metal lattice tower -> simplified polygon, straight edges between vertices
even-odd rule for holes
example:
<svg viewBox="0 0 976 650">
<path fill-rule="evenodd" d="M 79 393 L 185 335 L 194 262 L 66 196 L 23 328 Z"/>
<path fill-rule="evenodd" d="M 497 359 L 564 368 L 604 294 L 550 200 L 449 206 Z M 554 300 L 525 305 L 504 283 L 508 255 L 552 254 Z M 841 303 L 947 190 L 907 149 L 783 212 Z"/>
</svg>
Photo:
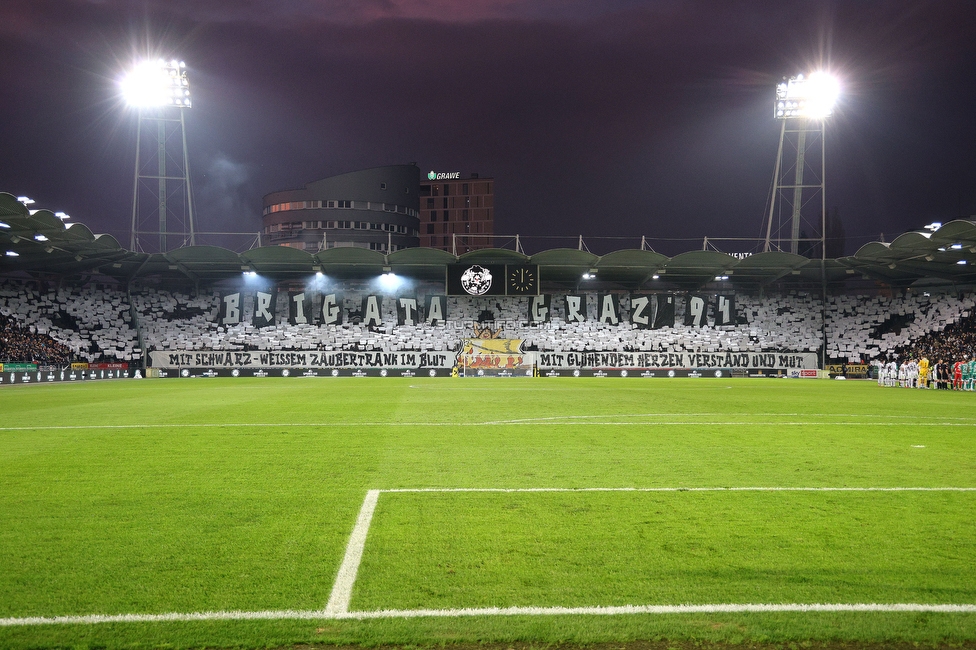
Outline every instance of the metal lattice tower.
<svg viewBox="0 0 976 650">
<path fill-rule="evenodd" d="M 836 81 L 821 73 L 816 73 L 805 79 L 802 74 L 785 81 L 777 86 L 774 117 L 782 123 L 766 228 L 764 251 L 783 250 L 784 244 L 789 243 L 789 252 L 796 254 L 810 251 L 800 251 L 803 243 L 819 243 L 821 259 L 826 253 L 825 134 L 825 118 L 830 115 L 837 95 Z M 804 224 L 814 232 L 819 231 L 819 237 L 802 237 Z"/>
<path fill-rule="evenodd" d="M 127 99 L 138 108 L 138 118 L 130 242 L 130 250 L 162 252 L 183 246 L 195 244 L 195 229 L 184 111 L 191 106 L 185 63 L 176 61 L 159 61 L 141 64 L 123 83 Z"/>
</svg>

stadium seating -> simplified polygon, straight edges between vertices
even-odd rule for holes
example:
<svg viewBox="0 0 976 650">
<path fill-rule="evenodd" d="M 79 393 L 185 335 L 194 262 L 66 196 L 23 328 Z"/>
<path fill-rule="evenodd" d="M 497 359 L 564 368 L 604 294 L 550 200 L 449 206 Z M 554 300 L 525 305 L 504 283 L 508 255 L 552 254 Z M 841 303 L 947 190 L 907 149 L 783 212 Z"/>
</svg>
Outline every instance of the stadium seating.
<svg viewBox="0 0 976 650">
<path fill-rule="evenodd" d="M 26 284 L 8 281 L 0 285 L 0 313 L 23 325 L 31 327 L 37 334 L 47 335 L 70 348 L 76 360 L 87 361 L 136 361 L 141 359 L 141 351 L 138 347 L 136 330 L 132 327 L 129 303 L 124 292 L 98 285 L 90 285 L 84 288 L 68 287 L 39 291 Z"/>
<path fill-rule="evenodd" d="M 68 346 L 77 360 L 142 362 L 144 349 L 176 351 L 217 349 L 232 350 L 453 350 L 473 334 L 473 324 L 482 322 L 506 338 L 524 339 L 527 349 L 573 351 L 586 350 L 740 352 L 790 351 L 815 353 L 823 346 L 824 318 L 828 361 L 865 362 L 885 355 L 970 316 L 976 303 L 973 295 L 908 293 L 891 297 L 830 295 L 825 306 L 818 295 L 800 291 L 765 296 L 736 295 L 737 325 L 696 327 L 683 326 L 683 302 L 679 298 L 674 328 L 639 329 L 626 320 L 616 325 L 594 321 L 567 323 L 561 299 L 553 299 L 551 320 L 541 324 L 527 324 L 528 298 L 448 297 L 448 323 L 437 325 L 397 326 L 394 300 L 383 301 L 383 327 L 369 328 L 348 317 L 342 325 L 288 325 L 286 300 L 277 300 L 276 325 L 259 329 L 248 322 L 226 326 L 216 324 L 220 295 L 214 290 L 196 295 L 148 287 L 133 291 L 130 299 L 124 289 L 98 284 L 40 290 L 33 284 L 8 280 L 0 284 L 0 314 Z M 343 305 L 347 314 L 361 309 L 362 293 L 347 291 Z M 596 294 L 588 295 L 588 314 L 596 314 Z M 623 314 L 628 314 L 629 300 L 625 294 L 620 301 Z M 249 314 L 251 296 L 246 295 L 242 311 Z"/>
</svg>

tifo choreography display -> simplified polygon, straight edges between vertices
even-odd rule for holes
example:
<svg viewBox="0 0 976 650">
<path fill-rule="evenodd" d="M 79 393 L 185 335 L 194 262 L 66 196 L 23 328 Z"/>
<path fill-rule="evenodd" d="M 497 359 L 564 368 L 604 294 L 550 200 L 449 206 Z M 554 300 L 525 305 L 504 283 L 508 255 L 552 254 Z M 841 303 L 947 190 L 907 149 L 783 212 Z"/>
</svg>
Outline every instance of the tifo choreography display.
<svg viewBox="0 0 976 650">
<path fill-rule="evenodd" d="M 870 364 L 886 371 L 902 351 L 934 339 L 951 348 L 953 340 L 967 341 L 973 326 L 973 294 L 900 294 L 893 297 L 828 296 L 826 303 L 812 293 L 797 291 L 757 296 L 746 293 L 635 293 L 589 292 L 519 296 L 452 296 L 437 292 L 437 285 L 414 284 L 410 290 L 386 291 L 351 281 L 304 287 L 267 285 L 187 293 L 149 286 L 127 290 L 110 284 L 48 287 L 36 282 L 5 280 L 0 287 L 0 317 L 4 318 L 0 356 L 8 371 L 45 372 L 28 380 L 57 380 L 72 362 L 76 378 L 126 375 L 155 370 L 162 376 L 229 374 L 349 375 L 523 375 L 714 376 L 727 376 L 736 372 L 815 377 L 818 367 L 832 368 L 831 364 Z"/>
</svg>

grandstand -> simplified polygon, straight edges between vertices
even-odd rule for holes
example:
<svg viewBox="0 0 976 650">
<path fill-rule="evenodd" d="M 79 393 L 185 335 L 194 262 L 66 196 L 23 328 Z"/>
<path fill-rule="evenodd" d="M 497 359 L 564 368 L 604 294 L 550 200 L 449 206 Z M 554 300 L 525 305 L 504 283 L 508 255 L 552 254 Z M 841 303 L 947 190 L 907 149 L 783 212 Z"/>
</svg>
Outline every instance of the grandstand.
<svg viewBox="0 0 976 650">
<path fill-rule="evenodd" d="M 522 350 L 538 353 L 690 353 L 733 354 L 790 353 L 812 355 L 815 364 L 863 364 L 911 350 L 914 342 L 949 330 L 965 330 L 974 312 L 974 266 L 967 257 L 976 246 L 976 225 L 968 221 L 950 222 L 933 233 L 907 233 L 889 244 L 871 243 L 849 258 L 814 260 L 782 252 L 761 253 L 740 259 L 713 251 L 693 251 L 669 258 L 649 250 L 625 250 L 597 256 L 581 250 L 555 249 L 529 256 L 498 248 L 456 256 L 433 249 L 407 249 L 390 254 L 358 249 L 330 249 L 314 255 L 290 248 L 264 247 L 239 254 L 213 247 L 190 247 L 158 255 L 124 251 L 112 237 L 92 234 L 80 224 L 69 227 L 44 210 L 31 213 L 11 195 L 0 194 L 0 238 L 9 250 L 0 261 L 0 314 L 19 331 L 58 344 L 74 362 L 153 366 L 152 352 L 234 351 L 437 352 L 452 355 L 480 329 L 497 337 L 521 341 Z M 421 306 L 433 296 L 443 295 L 445 269 L 452 264 L 500 264 L 530 264 L 538 268 L 549 314 L 537 322 L 529 317 L 532 296 L 444 296 L 446 313 L 442 321 L 405 321 L 397 315 L 397 298 L 409 297 Z M 297 322 L 289 316 L 289 294 L 305 290 L 317 315 L 325 292 L 342 297 L 338 323 Z M 663 327 L 644 327 L 634 321 L 631 300 L 641 296 L 673 296 L 674 318 Z M 243 318 L 234 323 L 220 322 L 221 295 L 237 291 Z M 257 290 L 275 295 L 276 312 L 267 323 L 253 320 Z M 712 303 L 719 296 L 732 301 L 734 315 L 730 323 L 718 318 Z M 686 302 L 696 295 L 708 306 L 700 320 L 688 321 Z M 586 318 L 568 317 L 564 295 L 580 296 Z M 361 307 L 368 296 L 377 296 L 378 320 L 364 320 Z M 50 364 L 51 359 L 7 354 L 1 361 Z M 613 295 L 614 315 L 601 314 L 600 296 Z M 383 274 L 396 279 L 395 286 L 379 283 Z"/>
</svg>

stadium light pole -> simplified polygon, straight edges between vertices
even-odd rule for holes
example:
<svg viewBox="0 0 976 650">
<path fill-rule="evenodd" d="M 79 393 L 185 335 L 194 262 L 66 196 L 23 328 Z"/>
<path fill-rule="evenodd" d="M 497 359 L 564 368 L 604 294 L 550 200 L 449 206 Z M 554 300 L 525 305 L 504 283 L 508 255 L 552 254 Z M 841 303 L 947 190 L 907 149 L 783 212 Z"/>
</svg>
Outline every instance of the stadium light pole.
<svg viewBox="0 0 976 650">
<path fill-rule="evenodd" d="M 832 114 L 840 93 L 840 86 L 837 79 L 825 72 L 818 71 L 805 76 L 801 74 L 787 79 L 777 85 L 774 106 L 774 117 L 782 123 L 773 184 L 773 189 L 767 223 L 764 251 L 770 251 L 772 247 L 773 222 L 777 205 L 784 201 L 791 205 L 790 251 L 795 254 L 799 252 L 802 211 L 804 204 L 804 190 L 820 191 L 821 260 L 826 258 L 825 144 L 825 121 Z M 811 135 L 820 139 L 820 163 L 819 178 L 815 183 L 805 182 L 806 162 L 808 139 Z M 784 183 L 785 174 L 789 169 L 784 170 L 784 146 L 788 135 L 792 137 L 796 152 L 796 158 L 792 165 L 793 178 L 791 183 Z"/>
<path fill-rule="evenodd" d="M 167 217 L 181 222 L 182 244 L 195 245 L 195 229 L 184 111 L 192 106 L 185 61 L 156 59 L 138 62 L 119 82 L 121 92 L 127 104 L 138 111 L 130 248 L 134 252 L 140 245 L 139 234 L 159 234 L 159 253 L 168 250 L 167 232 L 176 232 Z M 155 137 L 156 155 L 143 160 L 142 141 L 144 134 L 144 122 L 156 122 Z M 153 194 L 159 229 L 154 232 L 142 229 L 148 218 L 141 212 L 149 207 L 139 196 L 144 193 Z M 170 156 L 166 143 L 178 137 L 182 155 L 180 159 Z M 179 197 L 174 208 L 172 199 L 177 195 L 166 186 L 168 181 L 179 184 Z M 154 189 L 150 181 L 156 181 Z M 175 165 L 177 172 L 171 172 Z"/>
</svg>

